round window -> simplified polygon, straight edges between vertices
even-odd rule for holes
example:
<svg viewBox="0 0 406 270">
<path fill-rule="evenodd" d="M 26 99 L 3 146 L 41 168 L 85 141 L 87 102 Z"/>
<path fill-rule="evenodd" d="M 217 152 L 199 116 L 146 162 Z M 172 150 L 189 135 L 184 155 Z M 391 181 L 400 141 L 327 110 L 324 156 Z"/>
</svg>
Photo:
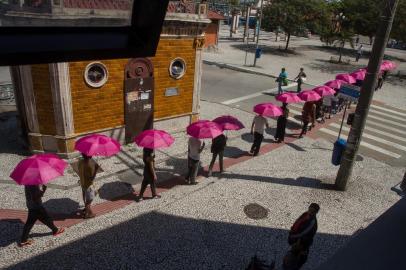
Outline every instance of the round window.
<svg viewBox="0 0 406 270">
<path fill-rule="evenodd" d="M 86 68 L 84 76 L 86 82 L 89 86 L 93 87 L 98 88 L 102 86 L 107 82 L 108 78 L 108 73 L 107 69 L 105 65 L 99 62 L 94 62 L 89 64 Z"/>
<path fill-rule="evenodd" d="M 183 77 L 186 71 L 186 64 L 184 60 L 180 58 L 175 58 L 171 63 L 169 68 L 170 76 L 175 79 L 179 79 Z"/>
</svg>

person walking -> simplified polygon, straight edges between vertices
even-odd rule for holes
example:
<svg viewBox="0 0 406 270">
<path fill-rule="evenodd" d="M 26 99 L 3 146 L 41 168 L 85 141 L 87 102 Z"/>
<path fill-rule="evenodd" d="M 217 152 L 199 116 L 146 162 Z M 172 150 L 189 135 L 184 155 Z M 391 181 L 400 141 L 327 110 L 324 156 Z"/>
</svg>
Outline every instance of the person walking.
<svg viewBox="0 0 406 270">
<path fill-rule="evenodd" d="M 141 185 L 141 189 L 138 197 L 138 201 L 142 201 L 144 199 L 143 195 L 149 183 L 150 186 L 152 195 L 152 198 L 157 199 L 161 198 L 161 196 L 157 194 L 156 189 L 156 185 L 157 177 L 155 169 L 155 159 L 154 150 L 152 149 L 147 148 L 143 148 L 143 161 L 144 165 L 143 176 L 143 180 Z"/>
<path fill-rule="evenodd" d="M 290 230 L 288 237 L 288 241 L 289 245 L 293 247 L 295 245 L 300 245 L 301 255 L 300 266 L 298 269 L 307 261 L 307 259 L 311 245 L 313 244 L 313 240 L 318 228 L 317 220 L 316 216 L 320 209 L 320 206 L 316 203 L 311 203 L 309 207 L 307 212 L 303 213 L 294 223 Z"/>
<path fill-rule="evenodd" d="M 282 269 L 285 270 L 298 270 L 302 267 L 305 262 L 307 256 L 305 251 L 302 245 L 299 240 L 298 242 L 291 246 L 291 248 L 287 253 L 283 259 Z"/>
<path fill-rule="evenodd" d="M 29 239 L 29 234 L 36 221 L 39 220 L 49 228 L 50 228 L 54 236 L 56 236 L 64 232 L 66 230 L 63 228 L 57 228 L 48 214 L 42 203 L 42 198 L 48 187 L 42 184 L 42 188 L 38 185 L 33 185 L 29 186 L 24 187 L 27 209 L 28 207 L 28 215 L 27 220 L 24 226 L 22 236 L 19 245 L 21 247 L 33 244 L 33 240 Z"/>
<path fill-rule="evenodd" d="M 283 103 L 282 107 L 283 113 L 282 115 L 278 117 L 277 122 L 277 128 L 276 132 L 275 137 L 274 137 L 278 144 L 284 141 L 285 134 L 286 130 L 287 120 L 289 116 L 289 110 L 287 107 L 287 103 Z"/>
<path fill-rule="evenodd" d="M 311 128 L 315 126 L 316 110 L 316 106 L 315 106 L 314 102 L 305 102 L 305 103 L 302 110 L 302 119 L 303 125 L 302 130 L 299 136 L 299 138 L 302 138 L 305 133 L 306 135 L 309 123 L 311 123 L 311 127 L 308 129 L 311 130 Z"/>
<path fill-rule="evenodd" d="M 294 79 L 297 83 L 298 84 L 297 87 L 297 93 L 300 93 L 302 89 L 301 87 L 304 81 L 306 80 L 307 76 L 304 71 L 304 68 L 300 68 L 300 71 L 296 78 Z"/>
<path fill-rule="evenodd" d="M 189 184 L 197 184 L 196 180 L 198 172 L 200 165 L 200 154 L 203 150 L 205 146 L 205 143 L 200 140 L 200 139 L 192 137 L 190 137 L 188 143 L 188 173 L 186 177 L 186 182 Z"/>
<path fill-rule="evenodd" d="M 227 139 L 227 137 L 223 134 L 220 135 L 212 139 L 212 147 L 211 145 L 212 159 L 209 168 L 208 176 L 211 177 L 212 175 L 212 170 L 215 162 L 217 158 L 218 155 L 219 157 L 219 161 L 220 173 L 224 172 L 223 162 L 224 150 L 226 145 Z"/>
<path fill-rule="evenodd" d="M 254 140 L 253 144 L 249 153 L 254 156 L 257 156 L 260 150 L 261 144 L 265 135 L 263 135 L 265 127 L 269 129 L 269 125 L 267 119 L 261 115 L 256 115 L 253 120 L 251 128 L 251 134 L 254 135 Z"/>
<path fill-rule="evenodd" d="M 80 159 L 78 165 L 78 169 L 80 181 L 80 185 L 82 189 L 82 196 L 84 203 L 85 207 L 83 213 L 84 219 L 96 217 L 91 208 L 91 205 L 97 193 L 96 189 L 94 185 L 94 180 L 96 176 L 99 166 L 92 158 L 82 153 L 82 159 Z"/>
<path fill-rule="evenodd" d="M 282 67 L 281 72 L 276 80 L 278 83 L 278 94 L 282 94 L 283 92 L 282 86 L 287 86 L 288 84 L 288 83 L 287 79 L 288 75 L 285 68 L 283 68 Z"/>
<path fill-rule="evenodd" d="M 357 50 L 356 57 L 356 61 L 357 63 L 362 55 L 363 51 L 363 45 L 360 45 Z"/>
</svg>

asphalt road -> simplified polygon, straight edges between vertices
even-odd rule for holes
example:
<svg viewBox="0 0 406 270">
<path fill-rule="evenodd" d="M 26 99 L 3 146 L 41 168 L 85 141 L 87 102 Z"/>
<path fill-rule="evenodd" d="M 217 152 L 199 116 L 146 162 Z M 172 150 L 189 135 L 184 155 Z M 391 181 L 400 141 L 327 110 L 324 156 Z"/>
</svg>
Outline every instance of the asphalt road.
<svg viewBox="0 0 406 270">
<path fill-rule="evenodd" d="M 275 95 L 277 91 L 277 85 L 274 78 L 238 72 L 226 69 L 222 69 L 215 66 L 204 65 L 202 83 L 202 99 L 213 102 L 221 103 L 228 106 L 238 108 L 251 113 L 252 109 L 256 104 L 264 102 L 271 102 L 279 104 L 275 99 Z M 406 163 L 406 110 L 402 110 L 384 105 L 372 105 L 367 121 L 367 125 L 364 132 L 359 153 L 397 167 L 404 167 Z M 321 129 L 317 134 L 323 138 L 334 143 L 337 137 L 341 122 L 341 116 L 334 116 L 335 122 Z M 301 125 L 300 118 L 302 104 L 289 104 L 290 115 L 288 127 L 296 129 Z M 351 126 L 344 124 L 342 138 L 346 139 Z M 287 91 L 296 91 L 296 86 L 287 87 Z M 304 85 L 303 89 L 312 88 L 308 85 Z"/>
</svg>

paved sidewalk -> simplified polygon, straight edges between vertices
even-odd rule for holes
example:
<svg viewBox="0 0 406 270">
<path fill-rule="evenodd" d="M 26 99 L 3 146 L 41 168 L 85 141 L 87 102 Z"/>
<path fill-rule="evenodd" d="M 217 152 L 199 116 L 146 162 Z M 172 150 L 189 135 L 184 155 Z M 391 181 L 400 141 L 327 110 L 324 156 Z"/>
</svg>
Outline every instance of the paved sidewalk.
<svg viewBox="0 0 406 270">
<path fill-rule="evenodd" d="M 273 77 L 278 76 L 282 67 L 286 67 L 289 79 L 293 79 L 298 73 L 300 67 L 304 67 L 305 71 L 308 76 L 307 83 L 314 85 L 319 85 L 333 79 L 337 73 L 347 73 L 366 66 L 369 60 L 364 56 L 359 62 L 354 62 L 355 55 L 349 54 L 343 55 L 344 59 L 351 59 L 350 65 L 340 64 L 333 64 L 329 62 L 330 56 L 336 56 L 336 52 L 325 48 L 321 42 L 315 37 L 310 39 L 294 37 L 291 38 L 290 49 L 291 53 L 287 53 L 277 48 L 284 48 L 284 41 L 274 42 L 274 33 L 261 32 L 260 46 L 263 50 L 262 56 L 257 62 L 257 67 L 252 67 L 255 47 L 252 41 L 248 47 L 242 41 L 242 30 L 230 40 L 227 26 L 222 26 L 220 33 L 219 50 L 216 52 L 205 52 L 203 58 L 206 63 L 214 64 L 236 70 Z M 402 109 L 406 103 L 405 80 L 400 80 L 392 75 L 385 84 L 383 91 L 379 91 L 375 93 L 374 99 L 395 107 Z M 386 53 L 393 58 L 399 65 L 396 72 L 401 71 L 404 75 L 406 72 L 406 51 L 387 49 Z M 244 65 L 247 47 L 248 49 L 247 65 Z M 367 45 L 365 50 L 369 50 Z"/>
<path fill-rule="evenodd" d="M 20 206 L 13 211 L 1 212 L 0 229 L 0 267 L 15 269 L 35 268 L 54 269 L 62 265 L 67 269 L 85 269 L 92 268 L 115 269 L 120 268 L 153 269 L 242 269 L 247 265 L 250 257 L 256 254 L 270 262 L 275 256 L 279 263 L 287 249 L 286 236 L 290 226 L 311 201 L 319 202 L 322 208 L 319 217 L 319 230 L 308 263 L 304 269 L 313 269 L 331 255 L 350 238 L 353 233 L 365 227 L 400 198 L 392 189 L 400 180 L 404 173 L 402 168 L 394 168 L 369 158 L 356 164 L 353 180 L 345 193 L 331 190 L 337 168 L 330 164 L 332 144 L 314 137 L 316 130 L 306 138 L 298 140 L 293 136 L 288 136 L 285 144 L 274 144 L 268 135 L 259 157 L 253 158 L 244 154 L 251 144 L 246 130 L 228 135 L 233 138 L 229 144 L 226 163 L 227 173 L 209 178 L 201 177 L 199 185 L 193 186 L 182 185 L 182 180 L 177 174 L 183 169 L 172 164 L 185 164 L 185 146 L 175 145 L 168 160 L 161 159 L 157 170 L 172 176 L 160 184 L 160 192 L 164 192 L 161 200 L 147 200 L 136 204 L 132 194 L 99 202 L 95 209 L 99 216 L 92 220 L 82 220 L 63 209 L 61 201 L 54 201 L 54 208 L 47 204 L 57 214 L 58 224 L 69 227 L 64 235 L 54 238 L 47 233 L 47 228 L 37 224 L 33 230 L 36 245 L 23 249 L 17 248 L 16 241 L 20 235 L 25 212 L 22 200 L 22 187 L 2 184 L 1 204 L 11 201 Z M 210 119 L 225 112 L 238 116 L 248 128 L 253 114 L 221 105 L 204 102 L 202 108 L 204 118 Z M 243 209 L 254 202 L 266 210 L 267 218 L 257 220 L 247 217 Z M 59 200 L 67 197 L 76 208 L 79 204 L 80 198 L 71 197 L 69 192 L 80 193 L 75 187 L 60 194 Z M 122 182 L 117 174 L 106 178 L 109 189 Z M 207 166 L 210 156 L 209 150 L 205 149 L 202 162 Z M 46 199 L 52 200 L 60 189 L 53 188 Z M 103 160 L 103 167 L 107 172 L 108 160 Z M 122 168 L 113 162 L 109 166 Z M 132 157 L 138 156 L 135 151 L 131 153 Z M 179 144 L 183 135 L 178 134 Z M 135 185 L 133 190 L 138 190 L 139 185 Z M 16 187 L 20 193 L 13 193 Z"/>
</svg>

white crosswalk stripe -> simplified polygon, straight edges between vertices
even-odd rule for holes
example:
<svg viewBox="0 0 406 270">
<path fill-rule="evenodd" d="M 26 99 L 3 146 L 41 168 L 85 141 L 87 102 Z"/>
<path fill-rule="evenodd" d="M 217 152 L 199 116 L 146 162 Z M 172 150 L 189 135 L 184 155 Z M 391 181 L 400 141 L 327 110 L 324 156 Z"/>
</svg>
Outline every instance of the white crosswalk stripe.
<svg viewBox="0 0 406 270">
<path fill-rule="evenodd" d="M 380 110 L 392 113 L 393 114 L 394 114 L 406 117 L 406 113 L 404 113 L 393 110 L 383 107 L 377 105 L 371 104 L 371 111 L 378 111 Z"/>
<path fill-rule="evenodd" d="M 406 118 L 404 117 L 402 117 L 394 116 L 389 113 L 382 112 L 375 110 L 371 110 L 369 114 L 373 114 L 382 115 L 391 119 L 400 120 L 398 121 L 405 122 L 406 124 Z"/>
<path fill-rule="evenodd" d="M 400 124 L 400 123 L 395 121 L 389 120 L 379 117 L 372 115 L 369 114 L 367 120 L 372 119 L 383 121 L 388 124 L 389 124 L 403 128 L 406 128 L 406 124 Z"/>
<path fill-rule="evenodd" d="M 397 159 L 401 157 L 401 155 L 397 154 L 382 148 L 365 142 L 361 142 L 360 145 L 380 153 Z M 338 133 L 339 132 L 330 130 L 330 129 L 323 128 L 318 131 L 331 135 L 336 136 L 338 135 Z M 346 135 L 342 134 L 341 136 L 343 139 L 347 139 L 348 138 Z"/>
<path fill-rule="evenodd" d="M 364 132 L 362 137 L 365 138 L 367 138 L 393 147 L 401 150 L 406 151 L 406 146 L 401 145 L 394 142 L 389 141 L 378 137 L 365 132 Z M 331 124 L 328 126 L 333 127 L 339 129 L 340 127 L 340 125 L 335 123 Z M 350 130 L 351 129 L 343 125 L 342 130 L 349 132 Z"/>
</svg>

